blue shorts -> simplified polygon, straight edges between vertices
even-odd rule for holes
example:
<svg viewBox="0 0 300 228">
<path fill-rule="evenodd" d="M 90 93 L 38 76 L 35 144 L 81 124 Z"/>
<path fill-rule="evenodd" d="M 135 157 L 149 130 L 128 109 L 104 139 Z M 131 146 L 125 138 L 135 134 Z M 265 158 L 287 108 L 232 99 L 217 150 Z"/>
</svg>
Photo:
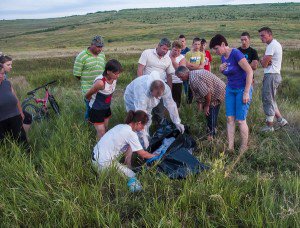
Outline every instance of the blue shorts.
<svg viewBox="0 0 300 228">
<path fill-rule="evenodd" d="M 226 116 L 234 116 L 236 120 L 245 120 L 249 109 L 252 98 L 252 86 L 251 86 L 249 94 L 250 101 L 246 103 L 247 104 L 243 103 L 243 98 L 244 88 L 238 89 L 234 89 L 228 86 L 226 88 L 225 102 L 226 108 Z"/>
</svg>

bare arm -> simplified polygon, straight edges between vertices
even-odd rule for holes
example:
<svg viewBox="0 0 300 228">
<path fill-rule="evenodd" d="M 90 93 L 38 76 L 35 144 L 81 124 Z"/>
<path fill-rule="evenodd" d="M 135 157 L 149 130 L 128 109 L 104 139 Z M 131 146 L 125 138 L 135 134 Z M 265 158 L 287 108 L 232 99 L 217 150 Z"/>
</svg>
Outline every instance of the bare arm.
<svg viewBox="0 0 300 228">
<path fill-rule="evenodd" d="M 209 93 L 205 96 L 205 104 L 204 111 L 206 116 L 210 115 L 209 114 L 209 109 L 211 102 L 211 94 L 212 96 L 211 92 L 207 92 Z"/>
<path fill-rule="evenodd" d="M 258 67 L 258 60 L 253 60 L 250 64 L 251 67 L 254 72 Z"/>
<path fill-rule="evenodd" d="M 102 80 L 99 80 L 95 83 L 94 83 L 93 87 L 86 93 L 85 98 L 88 100 L 90 100 L 93 94 L 97 93 L 99 90 L 104 89 L 104 84 Z"/>
<path fill-rule="evenodd" d="M 138 64 L 137 76 L 142 76 L 143 74 L 143 73 L 145 66 L 141 64 Z"/>
<path fill-rule="evenodd" d="M 167 74 L 166 77 L 168 86 L 169 86 L 171 90 L 172 88 L 172 75 L 171 74 Z"/>
<path fill-rule="evenodd" d="M 144 150 L 140 150 L 135 152 L 140 156 L 145 159 L 149 159 L 153 157 L 154 157 L 156 156 Z"/>
<path fill-rule="evenodd" d="M 17 100 L 17 107 L 19 111 L 22 118 L 23 120 L 24 118 L 24 114 L 22 109 L 21 104 L 12 86 L 11 88 L 12 92 L 16 98 Z"/>
<path fill-rule="evenodd" d="M 272 56 L 269 55 L 265 55 L 260 61 L 261 64 L 263 68 L 267 68 L 271 63 L 272 62 L 271 59 L 272 61 Z"/>
<path fill-rule="evenodd" d="M 246 84 L 244 92 L 243 101 L 245 103 L 247 103 L 249 100 L 249 93 L 250 89 L 253 79 L 253 71 L 251 67 L 245 58 L 242 58 L 238 63 L 242 69 L 246 72 L 247 76 L 246 77 Z"/>
</svg>

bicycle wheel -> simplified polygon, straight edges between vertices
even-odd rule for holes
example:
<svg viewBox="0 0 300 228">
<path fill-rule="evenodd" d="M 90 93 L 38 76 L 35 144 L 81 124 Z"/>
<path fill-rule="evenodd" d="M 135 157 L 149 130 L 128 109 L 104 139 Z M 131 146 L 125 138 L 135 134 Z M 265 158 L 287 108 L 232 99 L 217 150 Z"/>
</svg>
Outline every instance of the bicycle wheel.
<svg viewBox="0 0 300 228">
<path fill-rule="evenodd" d="M 54 97 L 55 96 L 50 95 L 52 96 L 48 96 L 50 97 L 48 98 L 51 105 L 51 106 L 56 114 L 59 115 L 60 113 L 59 107 Z"/>
<path fill-rule="evenodd" d="M 24 111 L 25 111 L 31 115 L 32 116 L 32 120 L 35 121 L 39 121 L 43 118 L 45 113 L 44 112 L 42 109 L 37 106 L 33 104 L 29 103 L 22 105 L 23 112 Z"/>
</svg>

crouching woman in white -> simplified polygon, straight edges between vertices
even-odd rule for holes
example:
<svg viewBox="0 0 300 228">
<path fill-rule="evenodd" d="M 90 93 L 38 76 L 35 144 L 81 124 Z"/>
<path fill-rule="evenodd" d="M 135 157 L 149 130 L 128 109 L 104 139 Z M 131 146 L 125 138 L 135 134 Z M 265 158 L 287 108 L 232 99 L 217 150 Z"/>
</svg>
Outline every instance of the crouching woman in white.
<svg viewBox="0 0 300 228">
<path fill-rule="evenodd" d="M 114 166 L 117 170 L 125 175 L 129 178 L 128 185 L 130 191 L 140 191 L 142 187 L 138 180 L 135 177 L 135 173 L 130 169 L 124 165 L 120 164 L 117 159 L 121 154 L 126 153 L 131 154 L 131 152 L 135 152 L 144 159 L 149 159 L 155 156 L 145 151 L 140 143 L 136 132 L 143 130 L 149 119 L 147 114 L 143 111 L 137 110 L 139 111 L 129 111 L 126 118 L 125 123 L 127 124 L 120 124 L 116 126 L 107 132 L 94 147 L 92 159 L 93 164 L 97 167 L 98 171 Z"/>
</svg>

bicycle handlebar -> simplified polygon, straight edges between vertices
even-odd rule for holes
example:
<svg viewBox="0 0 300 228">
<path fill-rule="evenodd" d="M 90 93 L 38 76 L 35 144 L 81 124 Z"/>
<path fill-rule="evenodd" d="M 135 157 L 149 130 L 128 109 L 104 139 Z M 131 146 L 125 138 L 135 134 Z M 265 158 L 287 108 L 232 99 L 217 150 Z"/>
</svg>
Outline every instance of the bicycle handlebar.
<svg viewBox="0 0 300 228">
<path fill-rule="evenodd" d="M 44 88 L 51 84 L 55 83 L 56 82 L 58 81 L 56 80 L 49 82 L 39 87 L 38 87 L 31 91 L 26 94 L 28 95 L 32 95 L 38 90 L 42 88 Z"/>
</svg>

